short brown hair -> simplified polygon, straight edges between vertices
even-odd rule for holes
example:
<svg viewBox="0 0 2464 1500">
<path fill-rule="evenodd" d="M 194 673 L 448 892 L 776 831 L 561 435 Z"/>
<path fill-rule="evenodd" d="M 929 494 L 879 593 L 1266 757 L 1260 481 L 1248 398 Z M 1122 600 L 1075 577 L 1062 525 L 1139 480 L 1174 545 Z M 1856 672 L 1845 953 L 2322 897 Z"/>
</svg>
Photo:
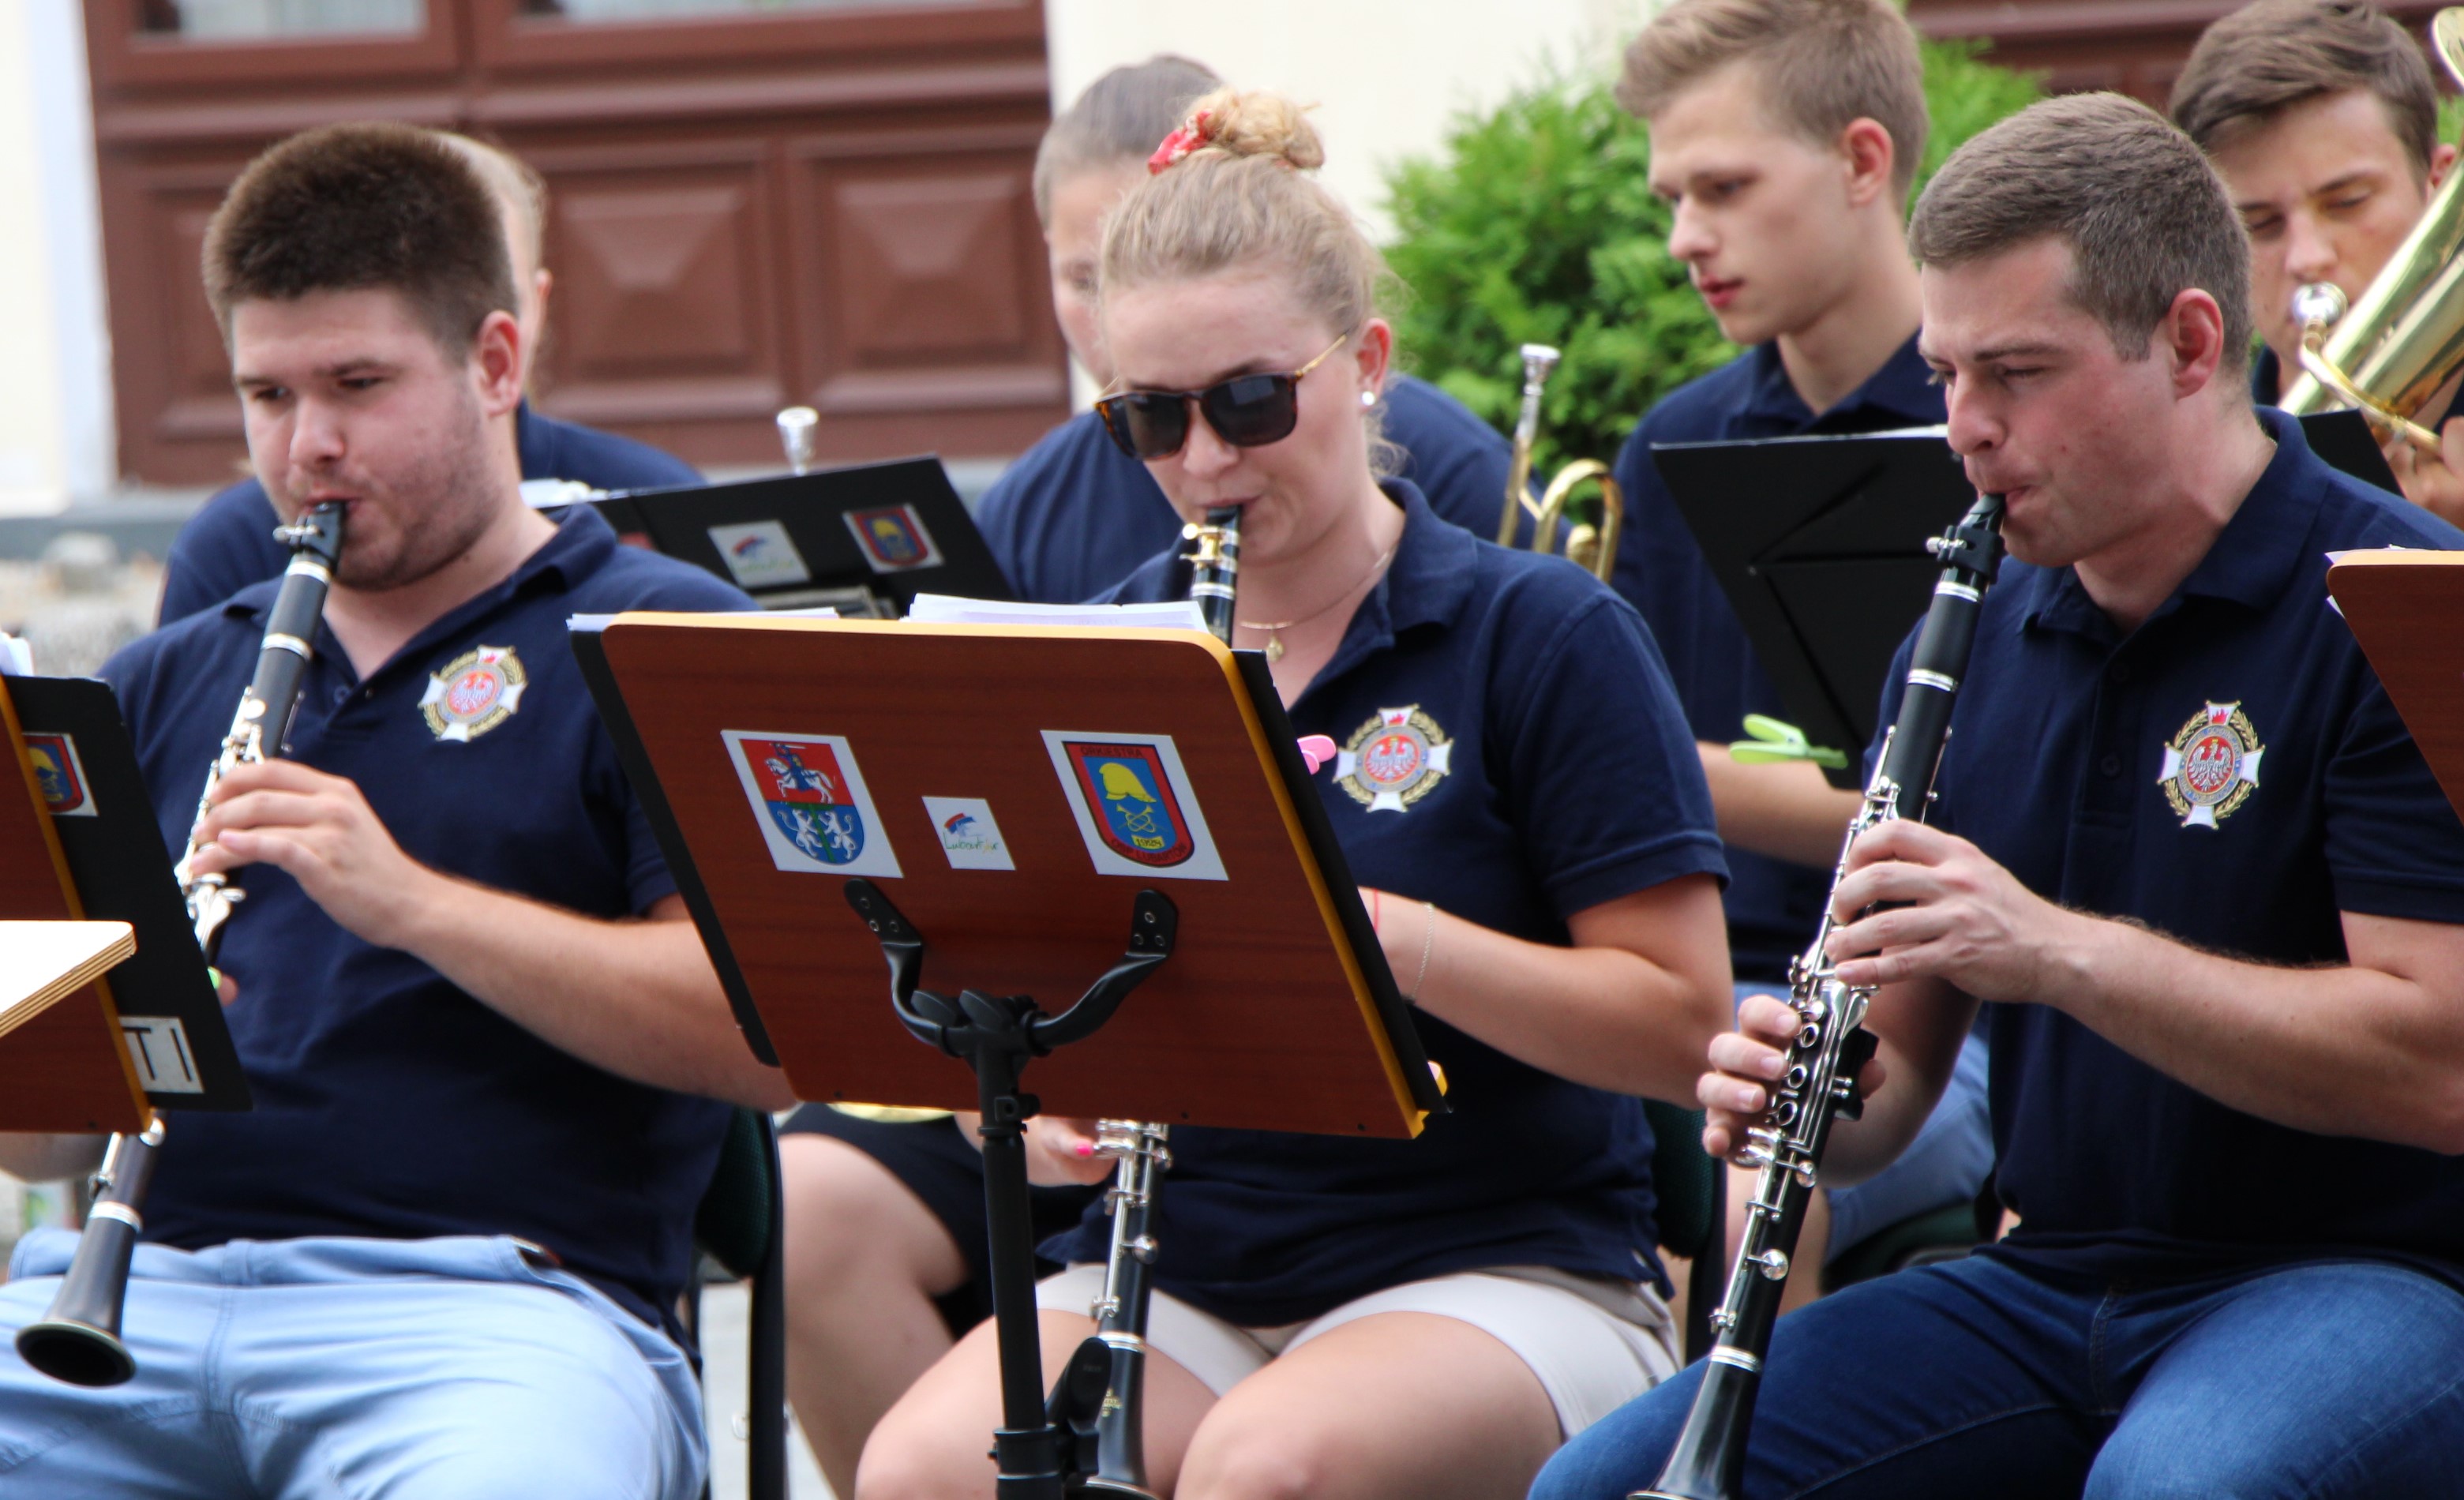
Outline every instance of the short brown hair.
<svg viewBox="0 0 2464 1500">
<path fill-rule="evenodd" d="M 288 300 L 321 292 L 388 290 L 399 294 L 451 357 L 467 356 L 482 323 L 494 311 L 518 315 L 502 216 L 496 198 L 465 156 L 431 132 L 395 123 L 357 123 L 319 127 L 266 150 L 243 171 L 208 225 L 202 265 L 208 299 L 228 340 L 233 306 L 250 299 Z"/>
<path fill-rule="evenodd" d="M 1030 185 L 1039 219 L 1049 220 L 1052 194 L 1060 179 L 1090 168 L 1143 163 L 1180 122 L 1198 99 L 1222 86 L 1222 79 L 1203 64 L 1174 55 L 1158 55 L 1139 63 L 1113 68 L 1097 78 L 1048 127 L 1039 146 Z"/>
<path fill-rule="evenodd" d="M 2246 130 L 2266 123 L 2287 108 L 2322 95 L 2357 91 L 2378 98 L 2417 175 L 2427 178 L 2435 143 L 2438 105 L 2431 69 L 2418 45 L 2398 23 L 2362 0 L 2261 0 L 2213 23 L 2200 38 L 2170 94 L 2170 118 L 2205 150 L 2216 150 Z"/>
<path fill-rule="evenodd" d="M 2118 354 L 2130 361 L 2146 356 L 2154 330 L 2187 288 L 2207 291 L 2222 310 L 2225 372 L 2246 368 L 2251 334 L 2248 237 L 2224 187 L 2193 142 L 2149 108 L 2119 94 L 2102 93 L 2046 99 L 1996 124 L 1960 147 L 1928 184 L 1915 209 L 1910 227 L 1910 250 L 1924 265 L 1946 268 L 2003 254 L 2045 238 L 2059 238 L 2074 251 L 2071 298 L 2102 323 Z"/>
<path fill-rule="evenodd" d="M 1873 119 L 1888 132 L 1895 146 L 1894 186 L 1904 196 L 1924 152 L 1929 125 L 1916 34 L 1892 0 L 1679 0 L 1659 13 L 1628 46 L 1616 97 L 1634 115 L 1648 120 L 1707 76 L 1738 60 L 1751 61 L 1775 123 L 1818 144 L 1829 145 L 1857 119 Z"/>
</svg>

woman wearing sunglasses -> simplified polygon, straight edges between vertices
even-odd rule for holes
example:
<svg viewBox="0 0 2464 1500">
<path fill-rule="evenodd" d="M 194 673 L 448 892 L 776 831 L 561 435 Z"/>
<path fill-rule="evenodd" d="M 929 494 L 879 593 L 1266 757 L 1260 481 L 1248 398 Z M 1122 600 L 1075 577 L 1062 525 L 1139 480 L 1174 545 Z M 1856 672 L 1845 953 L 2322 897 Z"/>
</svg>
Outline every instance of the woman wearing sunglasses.
<svg viewBox="0 0 2464 1500">
<path fill-rule="evenodd" d="M 1729 1008 L 1718 845 L 1695 751 L 1647 632 L 1633 608 L 1571 563 L 1500 549 L 1435 517 L 1416 487 L 1377 474 L 1373 398 L 1387 373 L 1393 335 L 1373 305 L 1382 264 L 1346 211 L 1309 174 L 1321 152 L 1296 108 L 1275 96 L 1221 92 L 1201 101 L 1108 226 L 1098 277 L 1100 328 L 1116 371 L 1103 419 L 1186 518 L 1224 504 L 1243 508 L 1243 564 L 1234 644 L 1265 651 L 1296 727 L 1344 747 L 1317 786 L 1455 1109 L 1409 1143 L 1182 1128 L 1159 1202 L 1144 1427 L 1150 1480 L 1182 1500 L 1250 1496 L 1518 1495 L 1560 1441 L 1673 1370 L 1677 1360 L 1653 1245 L 1648 1136 L 1635 1093 L 1684 1099 Z M 986 1492 L 985 1433 L 998 1422 L 995 1340 L 982 1326 L 930 1370 L 876 1427 L 858 1469 L 858 1500 L 955 1500 Z M 1071 1267 L 1040 1289 L 1047 1362 L 1084 1338 L 1108 1239 L 1100 1209 L 1046 1250 Z M 1085 1122 L 1038 1119 L 1031 1152 L 1046 1180 L 1099 1178 Z M 1123 601 L 1174 598 L 1168 552 L 1114 591 Z"/>
</svg>

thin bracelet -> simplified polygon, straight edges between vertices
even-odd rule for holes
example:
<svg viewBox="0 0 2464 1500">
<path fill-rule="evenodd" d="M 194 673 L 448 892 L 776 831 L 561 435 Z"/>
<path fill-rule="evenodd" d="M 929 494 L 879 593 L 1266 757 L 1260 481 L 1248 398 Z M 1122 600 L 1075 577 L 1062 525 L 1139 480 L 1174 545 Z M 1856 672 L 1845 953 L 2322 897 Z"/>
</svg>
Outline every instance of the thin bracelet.
<svg viewBox="0 0 2464 1500">
<path fill-rule="evenodd" d="M 1417 1004 L 1420 990 L 1425 981 L 1434 940 L 1436 911 L 1433 902 L 1423 901 L 1427 913 L 1422 948 L 1417 975 L 1408 998 Z"/>
</svg>

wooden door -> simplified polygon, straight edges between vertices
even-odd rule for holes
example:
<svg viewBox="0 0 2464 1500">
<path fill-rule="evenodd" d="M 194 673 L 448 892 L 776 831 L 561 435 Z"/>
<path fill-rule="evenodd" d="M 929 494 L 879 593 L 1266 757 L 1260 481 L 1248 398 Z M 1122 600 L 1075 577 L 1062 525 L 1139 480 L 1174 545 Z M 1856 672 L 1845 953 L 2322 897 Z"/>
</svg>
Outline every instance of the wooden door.
<svg viewBox="0 0 2464 1500">
<path fill-rule="evenodd" d="M 379 118 L 465 130 L 506 145 L 543 172 L 552 194 L 545 259 L 557 281 L 534 397 L 545 412 L 638 435 L 702 464 L 776 463 L 775 410 L 801 402 L 822 411 L 817 446 L 825 458 L 854 459 L 930 450 L 966 455 L 1017 452 L 1065 413 L 1066 379 L 1027 183 L 1048 99 L 1041 0 L 84 0 L 93 77 L 122 472 L 158 484 L 220 483 L 244 460 L 238 408 L 196 269 L 204 224 L 233 174 L 274 140 L 319 122 Z"/>
<path fill-rule="evenodd" d="M 1986 38 L 1991 43 L 1991 60 L 2012 67 L 2043 72 L 2054 92 L 2110 90 L 2127 93 L 2163 111 L 2174 81 L 2202 32 L 2212 22 L 2246 6 L 2250 0 L 1907 0 L 1910 20 L 1931 36 Z M 2381 0 L 2381 9 L 2420 33 L 2445 0 Z"/>
</svg>

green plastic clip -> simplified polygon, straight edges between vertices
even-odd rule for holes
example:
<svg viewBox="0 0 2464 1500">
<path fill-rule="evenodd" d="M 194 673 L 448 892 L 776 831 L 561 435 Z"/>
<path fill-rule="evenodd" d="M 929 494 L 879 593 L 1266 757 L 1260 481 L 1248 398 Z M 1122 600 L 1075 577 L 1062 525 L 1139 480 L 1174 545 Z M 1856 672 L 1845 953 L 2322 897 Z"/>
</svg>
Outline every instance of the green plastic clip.
<svg viewBox="0 0 2464 1500">
<path fill-rule="evenodd" d="M 1744 717 L 1743 727 L 1749 739 L 1730 743 L 1727 748 L 1731 759 L 1741 764 L 1760 764 L 1800 761 L 1829 769 L 1843 769 L 1849 763 L 1845 753 L 1836 748 L 1812 746 L 1801 728 L 1766 716 L 1749 714 Z"/>
</svg>

